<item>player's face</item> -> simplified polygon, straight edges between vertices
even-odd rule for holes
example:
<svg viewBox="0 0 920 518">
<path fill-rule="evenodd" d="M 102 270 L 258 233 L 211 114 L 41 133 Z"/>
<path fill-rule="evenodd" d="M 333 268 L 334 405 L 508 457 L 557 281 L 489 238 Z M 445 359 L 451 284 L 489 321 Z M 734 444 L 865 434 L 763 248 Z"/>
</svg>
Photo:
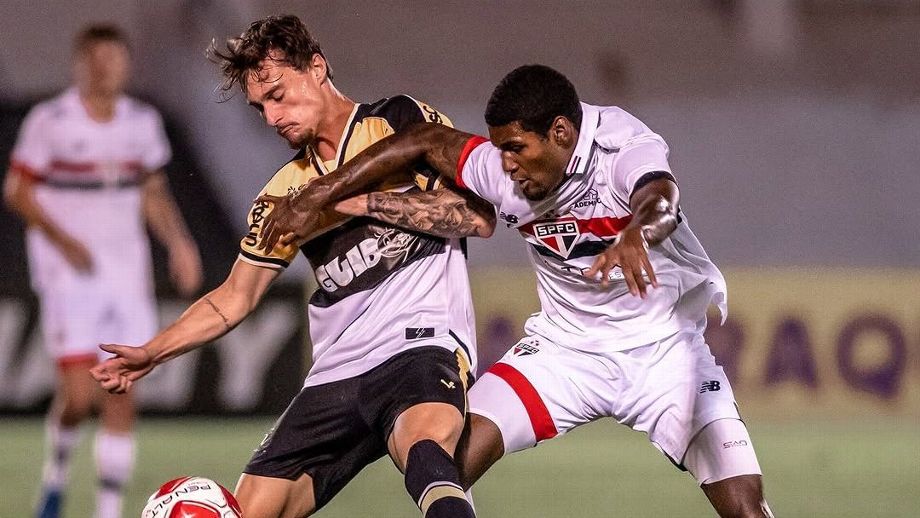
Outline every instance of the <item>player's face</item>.
<svg viewBox="0 0 920 518">
<path fill-rule="evenodd" d="M 267 123 L 294 148 L 300 148 L 313 141 L 316 137 L 327 106 L 326 97 L 321 87 L 326 78 L 325 68 L 309 67 L 305 70 L 298 70 L 282 60 L 270 57 L 261 62 L 259 69 L 251 72 L 247 78 L 246 94 L 248 103 L 259 111 Z"/>
<path fill-rule="evenodd" d="M 490 141 L 501 150 L 502 168 L 512 179 L 518 183 L 525 197 L 533 201 L 545 199 L 563 180 L 565 169 L 572 151 L 553 136 L 554 128 L 550 129 L 547 136 L 524 130 L 518 121 L 502 126 L 489 126 Z"/>
<path fill-rule="evenodd" d="M 130 66 L 130 56 L 127 46 L 117 41 L 100 40 L 89 44 L 86 48 L 78 52 L 75 63 L 75 76 L 78 87 L 81 91 L 91 95 L 114 96 L 121 94 L 126 86 L 129 78 Z"/>
</svg>

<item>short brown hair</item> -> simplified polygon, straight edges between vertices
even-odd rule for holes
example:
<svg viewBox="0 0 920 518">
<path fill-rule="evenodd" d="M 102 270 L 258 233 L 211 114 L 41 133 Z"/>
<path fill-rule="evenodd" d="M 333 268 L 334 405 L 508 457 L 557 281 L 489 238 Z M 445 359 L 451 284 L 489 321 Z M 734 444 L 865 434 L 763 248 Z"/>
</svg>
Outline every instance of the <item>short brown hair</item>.
<svg viewBox="0 0 920 518">
<path fill-rule="evenodd" d="M 226 41 L 226 51 L 220 51 L 213 40 L 207 51 L 209 59 L 219 65 L 224 78 L 220 86 L 220 90 L 229 91 L 236 83 L 245 91 L 247 73 L 256 69 L 261 61 L 268 57 L 271 51 L 276 50 L 283 54 L 281 60 L 298 70 L 306 70 L 313 56 L 317 54 L 325 58 L 318 41 L 312 37 L 305 25 L 297 16 L 289 15 L 272 16 L 253 22 L 245 32 L 236 38 L 231 38 Z M 331 80 L 333 75 L 327 59 L 327 75 Z"/>
<path fill-rule="evenodd" d="M 106 41 L 120 43 L 130 50 L 130 45 L 127 37 L 123 30 L 117 25 L 110 23 L 96 23 L 87 26 L 80 30 L 74 38 L 73 49 L 75 53 L 81 53 L 88 49 L 93 44 Z"/>
</svg>

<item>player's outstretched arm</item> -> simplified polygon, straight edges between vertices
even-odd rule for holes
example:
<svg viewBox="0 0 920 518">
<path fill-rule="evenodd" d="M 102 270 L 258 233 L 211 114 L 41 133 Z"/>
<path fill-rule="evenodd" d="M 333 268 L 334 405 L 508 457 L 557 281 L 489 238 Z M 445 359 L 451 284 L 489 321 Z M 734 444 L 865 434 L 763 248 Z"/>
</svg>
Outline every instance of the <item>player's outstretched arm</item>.
<svg viewBox="0 0 920 518">
<path fill-rule="evenodd" d="M 283 244 L 297 243 L 314 231 L 318 223 L 321 210 L 331 204 L 370 189 L 392 175 L 406 171 L 421 163 L 425 163 L 443 176 L 453 179 L 457 175 L 456 167 L 465 144 L 473 135 L 439 124 L 419 123 L 377 142 L 337 169 L 334 174 L 326 175 L 310 183 L 308 188 L 289 196 L 262 196 L 257 200 L 272 203 L 273 207 L 263 224 L 261 245 L 270 251 L 279 241 Z"/>
<path fill-rule="evenodd" d="M 658 245 L 676 229 L 678 222 L 677 216 L 679 197 L 678 187 L 672 180 L 661 178 L 651 181 L 634 192 L 630 200 L 630 205 L 633 216 L 629 224 L 617 236 L 615 242 L 596 258 L 591 268 L 584 273 L 588 278 L 595 278 L 600 273 L 601 285 L 605 288 L 609 283 L 609 271 L 619 264 L 631 295 L 646 298 L 647 286 L 643 277 L 643 271 L 647 274 L 652 287 L 658 288 L 657 278 L 648 256 L 648 247 Z"/>
<path fill-rule="evenodd" d="M 42 232 L 58 249 L 68 263 L 78 272 L 87 273 L 93 271 L 93 262 L 91 253 L 81 242 L 65 231 L 50 218 L 34 197 L 34 180 L 26 173 L 12 166 L 7 173 L 4 184 L 4 201 L 9 209 L 20 216 L 27 226 L 35 228 Z"/>
<path fill-rule="evenodd" d="M 143 214 L 154 236 L 166 249 L 169 255 L 169 267 L 171 278 L 180 295 L 187 297 L 194 295 L 200 289 L 203 279 L 203 274 L 199 252 L 174 199 L 169 190 L 167 178 L 162 171 L 156 171 L 148 176 L 143 185 Z"/>
<path fill-rule="evenodd" d="M 130 389 L 133 382 L 147 374 L 157 365 L 223 336 L 241 322 L 254 310 L 271 283 L 278 276 L 279 270 L 260 267 L 238 260 L 224 283 L 194 303 L 173 323 L 141 347 L 112 344 L 101 344 L 102 349 L 117 356 L 100 363 L 91 369 L 91 375 L 104 389 L 114 393 L 122 393 Z"/>
<path fill-rule="evenodd" d="M 388 192 L 376 192 L 358 196 L 337 202 L 334 209 L 338 212 L 354 216 L 368 216 L 405 229 L 448 238 L 455 238 L 475 236 L 487 238 L 492 235 L 496 223 L 495 211 L 492 205 L 471 193 L 448 188 L 443 188 L 430 191 Z"/>
</svg>

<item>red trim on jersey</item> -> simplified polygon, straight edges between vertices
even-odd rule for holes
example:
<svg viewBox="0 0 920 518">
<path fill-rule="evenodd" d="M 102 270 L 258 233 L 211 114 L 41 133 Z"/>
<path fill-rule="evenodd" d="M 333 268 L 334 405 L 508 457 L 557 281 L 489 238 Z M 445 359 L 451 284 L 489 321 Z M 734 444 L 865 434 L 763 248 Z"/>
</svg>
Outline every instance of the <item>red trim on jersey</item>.
<svg viewBox="0 0 920 518">
<path fill-rule="evenodd" d="M 456 178 L 455 178 L 457 185 L 465 189 L 469 189 L 462 178 L 462 172 L 466 162 L 473 149 L 489 140 L 485 138 L 477 135 L 470 138 L 465 144 L 462 150 L 458 161 Z"/>
<path fill-rule="evenodd" d="M 77 354 L 65 356 L 57 358 L 56 362 L 59 369 L 63 370 L 75 367 L 83 363 L 92 362 L 94 365 L 98 360 L 98 355 L 95 353 L 84 353 L 80 354 Z"/>
<path fill-rule="evenodd" d="M 557 436 L 556 427 L 549 412 L 537 391 L 525 376 L 511 365 L 499 362 L 494 364 L 488 371 L 504 380 L 512 389 L 523 403 L 531 422 L 537 442 Z"/>
<path fill-rule="evenodd" d="M 20 175 L 35 182 L 41 182 L 43 179 L 41 174 L 37 171 L 23 162 L 15 160 L 11 160 L 10 165 L 10 169 Z"/>
<path fill-rule="evenodd" d="M 101 164 L 94 162 L 75 162 L 64 160 L 55 160 L 50 165 L 50 169 L 66 172 L 77 173 L 88 173 L 96 171 L 100 169 Z M 127 161 L 116 164 L 130 171 L 139 173 L 144 170 L 142 163 L 138 161 Z"/>
<path fill-rule="evenodd" d="M 534 221 L 526 224 L 518 228 L 519 232 L 535 235 L 533 228 L 536 224 L 572 221 L 576 221 L 580 233 L 591 233 L 600 238 L 610 237 L 614 237 L 628 225 L 633 216 L 629 215 L 621 218 L 611 217 L 605 217 L 585 219 L 579 219 L 571 217 L 563 217 L 556 219 L 546 219 Z"/>
</svg>

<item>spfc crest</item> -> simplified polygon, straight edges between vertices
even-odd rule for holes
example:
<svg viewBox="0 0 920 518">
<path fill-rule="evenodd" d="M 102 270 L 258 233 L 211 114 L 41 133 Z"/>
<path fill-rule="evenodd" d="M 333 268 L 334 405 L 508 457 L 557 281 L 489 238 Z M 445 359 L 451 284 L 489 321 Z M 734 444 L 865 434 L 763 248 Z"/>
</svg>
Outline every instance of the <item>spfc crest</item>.
<svg viewBox="0 0 920 518">
<path fill-rule="evenodd" d="M 537 223 L 533 225 L 534 235 L 539 242 L 563 258 L 567 258 L 574 246 L 580 234 L 578 223 L 573 217 L 569 219 L 561 219 L 548 222 Z"/>
<path fill-rule="evenodd" d="M 522 356 L 531 355 L 539 352 L 539 348 L 532 344 L 524 342 L 522 342 L 515 345 L 512 350 L 512 354 L 515 356 Z"/>
</svg>

